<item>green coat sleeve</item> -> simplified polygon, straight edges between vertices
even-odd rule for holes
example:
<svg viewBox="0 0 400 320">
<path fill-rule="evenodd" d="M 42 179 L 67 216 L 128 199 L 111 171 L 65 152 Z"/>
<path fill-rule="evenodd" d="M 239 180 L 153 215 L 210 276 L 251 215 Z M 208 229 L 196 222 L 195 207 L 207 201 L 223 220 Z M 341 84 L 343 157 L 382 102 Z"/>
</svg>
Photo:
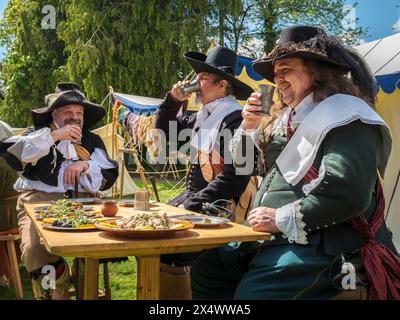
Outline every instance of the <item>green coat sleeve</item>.
<svg viewBox="0 0 400 320">
<path fill-rule="evenodd" d="M 307 195 L 300 203 L 300 212 L 303 216 L 302 220 L 305 224 L 305 231 L 310 232 L 344 222 L 349 219 L 355 217 L 368 209 L 372 202 L 373 192 L 377 177 L 377 170 L 378 156 L 381 150 L 382 138 L 378 126 L 365 124 L 360 121 L 355 121 L 347 125 L 336 128 L 329 132 L 322 145 L 322 161 L 325 167 L 325 176 L 318 186 Z"/>
</svg>

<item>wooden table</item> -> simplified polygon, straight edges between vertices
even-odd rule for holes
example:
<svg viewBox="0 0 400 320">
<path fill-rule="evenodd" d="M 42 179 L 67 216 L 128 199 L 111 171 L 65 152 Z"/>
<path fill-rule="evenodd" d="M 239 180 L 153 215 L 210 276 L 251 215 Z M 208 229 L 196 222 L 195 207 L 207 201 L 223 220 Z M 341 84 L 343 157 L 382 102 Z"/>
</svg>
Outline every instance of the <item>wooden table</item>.
<svg viewBox="0 0 400 320">
<path fill-rule="evenodd" d="M 230 242 L 244 242 L 270 239 L 270 233 L 256 232 L 247 226 L 231 223 L 225 227 L 211 228 L 196 228 L 180 232 L 170 238 L 154 239 L 131 239 L 119 237 L 105 231 L 73 232 L 61 232 L 42 229 L 41 222 L 34 218 L 34 207 L 49 204 L 42 202 L 24 204 L 26 209 L 33 221 L 41 239 L 43 245 L 49 253 L 66 257 L 84 258 L 85 264 L 84 299 L 96 299 L 98 292 L 99 259 L 130 256 L 136 256 L 137 262 L 137 299 L 159 299 L 160 254 L 192 252 L 218 247 Z M 158 203 L 150 210 L 165 210 L 169 215 L 176 214 L 187 214 L 193 212 L 180 208 L 173 207 L 165 204 Z M 129 216 L 140 211 L 125 207 L 119 207 L 118 216 Z M 101 205 L 96 205 L 94 210 L 99 210 Z"/>
</svg>

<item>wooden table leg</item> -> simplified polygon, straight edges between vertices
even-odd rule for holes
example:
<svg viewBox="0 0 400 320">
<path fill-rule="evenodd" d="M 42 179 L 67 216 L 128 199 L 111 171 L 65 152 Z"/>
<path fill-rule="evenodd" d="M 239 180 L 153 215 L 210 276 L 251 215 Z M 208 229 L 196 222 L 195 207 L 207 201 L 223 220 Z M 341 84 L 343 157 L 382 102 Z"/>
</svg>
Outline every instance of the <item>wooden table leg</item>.
<svg viewBox="0 0 400 320">
<path fill-rule="evenodd" d="M 137 256 L 137 300 L 158 300 L 159 298 L 160 267 L 160 255 L 152 255 L 150 256 Z"/>
<path fill-rule="evenodd" d="M 11 273 L 11 275 L 16 294 L 17 299 L 23 299 L 23 291 L 21 279 L 19 270 L 19 266 L 17 258 L 14 240 L 9 240 L 11 241 L 7 241 L 7 249 L 10 261 Z"/>
<path fill-rule="evenodd" d="M 99 263 L 99 259 L 85 258 L 85 267 L 84 286 L 84 290 L 83 299 L 86 300 L 94 300 L 98 298 L 98 285 Z"/>
</svg>

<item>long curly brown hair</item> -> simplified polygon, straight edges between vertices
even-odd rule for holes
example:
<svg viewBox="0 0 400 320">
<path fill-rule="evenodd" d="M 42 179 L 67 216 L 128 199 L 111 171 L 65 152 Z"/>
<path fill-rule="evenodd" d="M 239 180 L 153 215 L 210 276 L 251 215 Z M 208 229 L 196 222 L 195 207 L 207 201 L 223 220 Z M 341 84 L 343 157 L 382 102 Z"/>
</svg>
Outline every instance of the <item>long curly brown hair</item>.
<svg viewBox="0 0 400 320">
<path fill-rule="evenodd" d="M 313 59 L 303 59 L 302 58 L 305 70 L 311 75 L 315 102 L 320 102 L 332 95 L 341 93 L 355 96 L 362 99 L 372 107 L 374 107 L 375 97 L 364 95 L 356 84 L 354 84 L 348 71 L 337 66 L 334 66 L 325 62 Z"/>
<path fill-rule="evenodd" d="M 314 95 L 314 102 L 320 102 L 332 95 L 341 93 L 342 94 L 347 94 L 361 98 L 373 108 L 375 103 L 375 97 L 373 97 L 369 94 L 362 94 L 358 86 L 352 81 L 351 76 L 348 71 L 337 66 L 321 61 L 314 59 L 306 59 L 302 58 L 303 66 L 306 72 L 310 74 L 312 81 L 312 88 Z M 263 130 L 267 129 L 264 133 L 265 142 L 267 140 L 271 130 L 268 130 L 273 124 L 276 119 L 279 112 L 288 106 L 281 100 L 281 94 L 278 91 L 274 104 L 271 109 L 271 116 L 264 118 L 259 128 Z"/>
</svg>

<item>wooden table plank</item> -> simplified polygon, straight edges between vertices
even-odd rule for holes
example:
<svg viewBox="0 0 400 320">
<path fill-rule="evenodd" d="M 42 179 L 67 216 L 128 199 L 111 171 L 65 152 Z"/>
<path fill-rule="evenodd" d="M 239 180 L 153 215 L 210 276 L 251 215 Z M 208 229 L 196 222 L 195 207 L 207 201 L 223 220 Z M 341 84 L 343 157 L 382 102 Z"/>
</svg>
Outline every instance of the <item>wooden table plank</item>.
<svg viewBox="0 0 400 320">
<path fill-rule="evenodd" d="M 160 267 L 160 255 L 151 255 L 149 256 L 137 256 L 137 268 L 138 272 L 137 283 L 137 300 L 158 300 L 159 298 Z"/>
<path fill-rule="evenodd" d="M 179 232 L 169 238 L 155 239 L 131 239 L 119 237 L 104 231 L 68 232 L 51 231 L 42 228 L 42 222 L 35 219 L 34 207 L 40 206 L 49 204 L 44 202 L 26 203 L 25 208 L 33 221 L 38 232 L 43 245 L 50 253 L 62 256 L 68 256 L 80 258 L 85 258 L 84 299 L 96 299 L 98 294 L 99 259 L 129 256 L 136 256 L 138 263 L 137 289 L 138 287 L 137 299 L 159 299 L 160 254 L 194 252 L 206 249 L 218 247 L 230 242 L 242 242 L 262 240 L 270 240 L 271 234 L 253 231 L 250 227 L 234 223 L 230 223 L 224 227 L 212 228 L 197 228 L 186 231 Z M 173 207 L 165 204 L 157 204 L 150 211 L 157 211 L 162 210 L 169 215 L 180 214 L 193 214 L 193 212 L 180 208 Z M 130 216 L 136 213 L 145 212 L 120 206 L 118 216 Z M 96 205 L 94 210 L 100 210 L 100 205 Z"/>
<path fill-rule="evenodd" d="M 179 232 L 175 235 L 169 238 L 157 239 L 128 239 L 117 236 L 105 231 L 75 232 L 60 232 L 42 229 L 41 222 L 34 219 L 35 225 L 42 239 L 43 244 L 50 253 L 63 256 L 82 257 L 113 257 L 124 256 L 129 252 L 133 255 L 163 254 L 195 251 L 217 246 L 232 242 L 240 242 L 262 240 L 270 240 L 270 234 L 261 232 L 256 232 L 247 226 L 231 223 L 225 227 L 213 228 L 196 228 L 183 232 Z M 191 213 L 190 211 L 180 208 L 172 207 L 161 203 L 157 208 L 165 211 L 169 214 Z M 144 212 L 120 206 L 118 216 L 129 216 L 138 212 Z M 26 204 L 26 208 L 31 217 L 34 218 L 33 208 L 39 206 L 47 204 L 45 202 Z M 101 206 L 95 206 L 98 211 Z"/>
</svg>

